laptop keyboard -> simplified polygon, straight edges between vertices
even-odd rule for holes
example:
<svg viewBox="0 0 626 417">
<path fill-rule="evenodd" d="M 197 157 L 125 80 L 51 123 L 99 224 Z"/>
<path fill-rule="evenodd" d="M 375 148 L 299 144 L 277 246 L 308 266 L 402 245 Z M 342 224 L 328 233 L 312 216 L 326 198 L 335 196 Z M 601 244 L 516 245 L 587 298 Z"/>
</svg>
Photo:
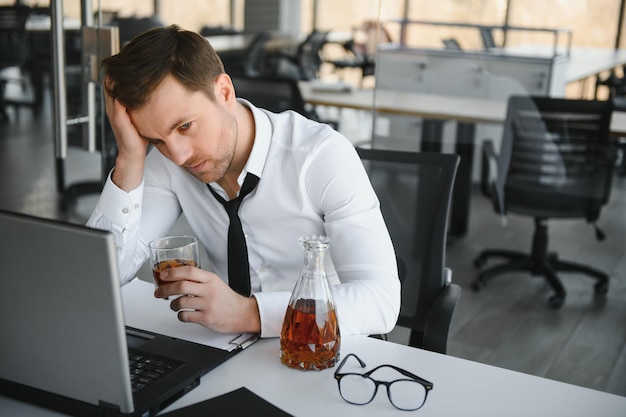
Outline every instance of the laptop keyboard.
<svg viewBox="0 0 626 417">
<path fill-rule="evenodd" d="M 132 349 L 129 353 L 129 360 L 132 389 L 133 393 L 138 392 L 180 367 L 182 363 L 160 357 L 153 356 L 149 356 L 144 353 L 140 353 Z"/>
</svg>

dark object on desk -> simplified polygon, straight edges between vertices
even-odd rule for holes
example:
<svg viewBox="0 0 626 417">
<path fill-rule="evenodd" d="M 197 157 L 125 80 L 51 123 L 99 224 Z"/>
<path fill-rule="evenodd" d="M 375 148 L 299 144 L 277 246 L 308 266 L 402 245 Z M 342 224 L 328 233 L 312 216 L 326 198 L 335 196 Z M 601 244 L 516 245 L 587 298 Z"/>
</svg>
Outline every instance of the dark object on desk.
<svg viewBox="0 0 626 417">
<path fill-rule="evenodd" d="M 30 47 L 26 30 L 26 22 L 31 11 L 29 7 L 21 5 L 16 5 L 12 6 L 0 6 L 0 71 L 16 66 L 20 73 L 25 69 L 31 58 Z M 3 76 L 0 73 L 0 122 L 8 121 L 9 118 L 6 112 L 6 106 L 11 105 L 16 107 L 22 105 L 27 105 L 32 106 L 32 103 L 10 100 L 5 99 L 6 87 L 8 83 L 17 83 L 24 89 L 28 81 L 23 77 Z"/>
<path fill-rule="evenodd" d="M 444 38 L 446 39 L 442 39 L 445 49 L 461 51 L 462 49 L 457 39 L 453 38 Z"/>
<path fill-rule="evenodd" d="M 361 85 L 365 77 L 375 75 L 375 67 L 376 55 L 380 44 L 390 43 L 392 39 L 387 29 L 375 20 L 367 20 L 360 26 L 353 29 L 351 39 L 341 45 L 346 53 L 346 58 L 327 61 L 338 70 L 343 70 L 349 68 L 356 68 L 361 70 Z"/>
<path fill-rule="evenodd" d="M 451 283 L 452 270 L 445 267 L 445 254 L 448 220 L 452 190 L 459 161 L 459 155 L 427 152 L 410 152 L 356 147 L 380 201 L 382 213 L 390 233 L 396 252 L 399 276 L 402 283 L 402 298 L 400 316 L 397 324 L 411 329 L 409 345 L 441 353 L 446 353 L 448 331 L 453 313 L 461 293 L 461 287 Z"/>
<path fill-rule="evenodd" d="M 241 34 L 242 32 L 230 26 L 213 26 L 205 25 L 200 29 L 199 34 L 204 37 L 216 36 L 233 35 Z"/>
<path fill-rule="evenodd" d="M 228 393 L 191 405 L 161 415 L 161 417 L 205 417 L 211 415 L 230 415 L 238 417 L 279 417 L 283 416 L 287 417 L 291 415 L 273 405 L 245 387 L 242 387 Z"/>
<path fill-rule="evenodd" d="M 530 254 L 506 250 L 485 250 L 475 259 L 475 266 L 482 267 L 491 256 L 503 258 L 509 261 L 482 271 L 472 284 L 473 290 L 481 290 L 490 279 L 502 274 L 515 271 L 524 271 L 543 276 L 554 291 L 548 302 L 553 308 L 561 308 L 567 293 L 557 275 L 558 271 L 583 273 L 595 279 L 595 292 L 602 295 L 608 291 L 608 274 L 589 266 L 558 259 L 557 253 L 548 253 L 548 219 L 584 219 L 594 225 L 598 240 L 602 240 L 604 235 L 595 224 L 603 207 L 609 200 L 616 156 L 615 146 L 608 134 L 613 107 L 610 101 L 571 100 L 545 97 L 518 97 L 509 98 L 500 155 L 496 156 L 491 140 L 484 143 L 482 181 L 483 192 L 493 201 L 494 209 L 503 216 L 509 212 L 532 217 L 536 226 Z M 490 172 L 491 164 L 497 164 L 497 173 Z"/>
</svg>

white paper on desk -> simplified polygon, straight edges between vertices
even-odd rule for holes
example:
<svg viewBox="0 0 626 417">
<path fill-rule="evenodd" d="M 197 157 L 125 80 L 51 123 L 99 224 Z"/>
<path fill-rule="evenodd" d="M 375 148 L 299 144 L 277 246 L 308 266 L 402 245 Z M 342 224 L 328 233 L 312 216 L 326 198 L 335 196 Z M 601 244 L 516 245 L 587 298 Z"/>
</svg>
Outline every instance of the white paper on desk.
<svg viewBox="0 0 626 417">
<path fill-rule="evenodd" d="M 216 332 L 194 323 L 184 323 L 178 320 L 176 312 L 170 309 L 170 301 L 154 298 L 154 285 L 136 278 L 122 288 L 122 296 L 126 325 L 132 327 L 181 339 L 230 351 L 240 347 L 246 347 L 258 337 L 253 334 L 225 334 Z"/>
</svg>

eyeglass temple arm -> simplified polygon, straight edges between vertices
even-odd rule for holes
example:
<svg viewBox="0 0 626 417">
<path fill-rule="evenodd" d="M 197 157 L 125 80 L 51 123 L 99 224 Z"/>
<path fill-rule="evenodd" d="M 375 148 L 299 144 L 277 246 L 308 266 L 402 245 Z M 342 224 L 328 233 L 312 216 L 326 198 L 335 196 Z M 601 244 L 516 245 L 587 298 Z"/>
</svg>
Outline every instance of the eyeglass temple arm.
<svg viewBox="0 0 626 417">
<path fill-rule="evenodd" d="M 344 365 L 348 359 L 348 358 L 353 357 L 357 360 L 363 369 L 366 365 L 357 355 L 353 353 L 349 353 L 341 362 L 337 368 L 334 374 L 336 378 L 340 375 L 339 371 Z"/>
<path fill-rule="evenodd" d="M 392 368 L 405 376 L 415 380 L 423 384 L 429 390 L 433 388 L 433 383 L 422 378 L 408 371 L 390 364 L 383 364 L 369 371 L 364 374 L 365 376 L 369 376 L 379 369 L 386 367 Z"/>
</svg>

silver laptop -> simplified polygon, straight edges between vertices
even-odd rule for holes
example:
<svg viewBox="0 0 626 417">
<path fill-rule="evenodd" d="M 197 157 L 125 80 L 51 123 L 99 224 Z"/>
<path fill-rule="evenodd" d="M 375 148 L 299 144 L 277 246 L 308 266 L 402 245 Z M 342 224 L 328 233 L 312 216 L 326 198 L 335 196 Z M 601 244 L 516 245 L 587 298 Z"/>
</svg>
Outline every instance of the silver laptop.
<svg viewBox="0 0 626 417">
<path fill-rule="evenodd" d="M 113 237 L 110 233 L 77 225 L 0 211 L 0 257 L 2 289 L 0 295 L 0 394 L 8 396 L 73 415 L 154 415 L 200 383 L 200 377 L 236 353 L 143 331 L 125 327 Z"/>
</svg>

